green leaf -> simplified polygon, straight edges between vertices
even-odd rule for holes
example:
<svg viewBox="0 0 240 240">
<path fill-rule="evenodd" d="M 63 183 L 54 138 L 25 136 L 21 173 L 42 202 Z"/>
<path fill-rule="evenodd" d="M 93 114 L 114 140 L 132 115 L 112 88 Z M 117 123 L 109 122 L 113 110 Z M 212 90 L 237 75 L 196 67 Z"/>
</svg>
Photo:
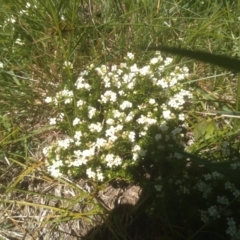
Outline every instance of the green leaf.
<svg viewBox="0 0 240 240">
<path fill-rule="evenodd" d="M 205 159 L 203 159 L 193 154 L 185 152 L 179 149 L 171 148 L 169 147 L 170 150 L 178 153 L 185 157 L 189 158 L 192 162 L 198 165 L 203 166 L 207 168 L 212 171 L 215 171 L 223 175 L 229 179 L 230 180 L 234 181 L 235 183 L 239 183 L 240 181 L 240 172 L 237 168 L 237 170 L 233 170 L 230 165 L 235 162 L 238 162 L 236 161 L 226 161 L 214 163 Z"/>
<path fill-rule="evenodd" d="M 8 131 L 10 131 L 12 126 L 10 119 L 7 115 L 3 115 L 2 117 L 1 115 L 1 122 L 3 127 Z"/>
<path fill-rule="evenodd" d="M 216 126 L 214 121 L 211 119 L 207 119 L 209 120 L 204 120 L 195 125 L 194 130 L 194 136 L 196 140 L 198 140 L 204 137 L 204 139 L 208 139 L 209 138 L 213 135 L 215 130 L 216 130 Z"/>
<path fill-rule="evenodd" d="M 150 50 L 161 51 L 170 53 L 183 56 L 192 58 L 201 61 L 219 66 L 233 71 L 240 72 L 240 60 L 223 55 L 213 54 L 206 52 L 197 50 L 193 50 L 195 51 L 180 48 L 164 46 L 160 46 L 156 47 L 151 47 L 147 49 Z"/>
</svg>

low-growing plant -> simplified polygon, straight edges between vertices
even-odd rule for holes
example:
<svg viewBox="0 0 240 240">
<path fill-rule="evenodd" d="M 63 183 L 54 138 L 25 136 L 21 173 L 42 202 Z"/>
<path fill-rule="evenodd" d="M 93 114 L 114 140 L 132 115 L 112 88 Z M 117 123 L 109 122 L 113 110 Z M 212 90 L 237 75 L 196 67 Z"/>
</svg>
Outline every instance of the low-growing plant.
<svg viewBox="0 0 240 240">
<path fill-rule="evenodd" d="M 170 66 L 172 58 L 163 59 L 158 51 L 155 56 L 146 64 L 137 65 L 133 53 L 128 53 L 124 63 L 117 65 L 102 65 L 98 67 L 91 65 L 81 72 L 74 85 L 74 89 L 65 89 L 57 92 L 55 96 L 49 96 L 44 100 L 56 108 L 56 115 L 49 119 L 49 123 L 57 127 L 66 133 L 66 137 L 58 140 L 45 148 L 44 153 L 48 160 L 48 171 L 57 178 L 63 174 L 77 175 L 86 174 L 90 179 L 101 181 L 117 177 L 125 177 L 129 166 L 137 165 L 139 158 L 150 157 L 160 154 L 157 148 L 164 147 L 164 143 L 179 140 L 180 146 L 183 133 L 185 116 L 184 111 L 184 105 L 192 97 L 192 93 L 184 88 L 183 83 L 188 76 L 188 67 Z M 182 158 L 177 153 L 176 158 Z"/>
<path fill-rule="evenodd" d="M 133 212 L 133 222 L 138 217 L 138 210 L 144 209 L 152 223 L 161 232 L 159 238 L 186 239 L 206 238 L 239 239 L 239 145 L 239 83 L 235 94 L 236 84 L 221 77 L 229 73 L 213 73 L 213 68 L 204 69 L 201 64 L 189 61 L 182 64 L 179 60 L 164 56 L 160 53 L 143 52 L 138 46 L 146 46 L 143 50 L 149 50 L 149 46 L 162 44 L 187 46 L 232 55 L 239 55 L 238 42 L 239 4 L 225 1 L 182 1 L 178 2 L 158 1 L 109 1 L 59 1 L 4 1 L 0 19 L 1 36 L 0 83 L 1 102 L 0 116 L 1 192 L 6 197 L 1 200 L 3 213 L 0 218 L 1 232 L 5 237 L 8 223 L 30 232 L 37 227 L 32 237 L 66 236 L 72 234 L 71 226 L 63 235 L 62 227 L 64 223 L 85 218 L 93 228 L 100 217 L 105 220 L 114 237 L 125 240 L 125 225 L 117 227 L 118 221 L 111 225 L 108 211 L 100 204 L 98 193 L 113 179 L 126 181 L 128 185 L 135 184 L 142 186 L 143 195 Z M 238 71 L 238 61 L 201 52 L 190 52 L 183 49 L 172 49 L 160 46 L 159 50 L 180 54 L 224 66 L 228 69 Z M 212 92 L 205 84 L 210 78 L 219 84 Z M 18 216 L 20 206 L 29 206 L 26 216 Z M 87 185 L 82 188 L 76 180 L 83 179 L 92 183 L 93 188 Z M 33 225 L 24 225 L 25 219 L 32 219 Z M 197 79 L 192 80 L 192 62 Z M 43 149 L 44 157 L 34 154 Z M 137 53 L 127 53 L 125 58 L 120 54 L 135 50 Z M 212 111 L 208 111 L 203 108 L 206 102 Z M 51 194 L 46 194 L 53 186 L 57 187 Z M 205 92 L 199 90 L 201 79 Z M 45 213 L 38 218 L 37 211 Z M 44 182 L 48 187 L 39 188 Z M 71 237 L 80 237 L 78 232 Z M 38 127 L 45 126 L 48 119 L 50 126 Z"/>
</svg>

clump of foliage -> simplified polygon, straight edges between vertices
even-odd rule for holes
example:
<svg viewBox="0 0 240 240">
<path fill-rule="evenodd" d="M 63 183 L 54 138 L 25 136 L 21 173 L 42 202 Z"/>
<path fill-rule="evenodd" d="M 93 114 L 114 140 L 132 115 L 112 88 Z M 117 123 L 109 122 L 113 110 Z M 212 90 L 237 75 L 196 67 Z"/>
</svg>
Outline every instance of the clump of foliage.
<svg viewBox="0 0 240 240">
<path fill-rule="evenodd" d="M 181 141 L 185 117 L 183 110 L 186 103 L 192 96 L 191 92 L 184 89 L 182 84 L 188 75 L 188 67 L 170 67 L 171 58 L 163 59 L 159 52 L 147 64 L 138 67 L 132 53 L 127 53 L 126 62 L 111 66 L 103 65 L 99 67 L 89 66 L 81 72 L 74 85 L 74 89 L 65 89 L 57 92 L 55 96 L 48 96 L 45 101 L 53 105 L 57 109 L 56 116 L 50 119 L 50 123 L 68 134 L 64 139 L 60 139 L 43 150 L 48 159 L 49 164 L 48 169 L 53 176 L 58 177 L 65 173 L 76 175 L 85 173 L 89 178 L 100 181 L 114 177 L 125 175 L 128 166 L 136 165 L 139 158 L 159 154 L 156 149 L 166 141 L 172 142 L 177 140 Z M 182 158 L 177 153 L 175 157 Z M 69 68 L 70 62 L 66 67 Z M 150 150 L 148 145 L 152 146 Z"/>
<path fill-rule="evenodd" d="M 120 179 L 130 184 L 137 184 L 141 186 L 145 195 L 140 200 L 134 214 L 142 207 L 155 227 L 161 229 L 163 237 L 195 239 L 219 237 L 235 240 L 240 239 L 239 196 L 239 104 L 240 84 L 232 80 L 233 76 L 219 68 L 210 67 L 197 62 L 166 56 L 162 52 L 146 53 L 150 46 L 158 46 L 163 43 L 170 46 L 195 47 L 202 50 L 228 54 L 230 56 L 239 56 L 238 17 L 240 4 L 234 2 L 188 1 L 173 2 L 159 1 L 108 1 L 69 1 L 35 1 L 23 2 L 19 1 L 4 3 L 0 18 L 0 28 L 2 29 L 0 69 L 1 77 L 0 122 L 1 166 L 8 166 L 1 169 L 1 190 L 6 198 L 2 200 L 4 212 L 8 219 L 21 222 L 7 211 L 15 204 L 29 206 L 44 210 L 43 221 L 39 221 L 39 228 L 58 225 L 71 217 L 78 220 L 86 216 L 93 222 L 93 215 L 106 213 L 98 201 L 96 192 L 112 180 Z M 23 189 L 24 179 L 30 175 L 45 181 L 54 182 L 60 187 L 62 182 L 74 188 L 75 192 L 68 189 L 63 190 L 71 195 L 64 204 L 53 207 L 34 204 L 26 197 L 25 201 L 16 201 L 15 197 L 23 194 L 35 196 L 35 192 Z M 205 60 L 197 56 L 200 52 L 191 52 L 161 47 L 159 51 L 168 49 L 171 54 L 185 52 L 185 57 L 194 56 L 198 60 Z M 68 211 L 77 202 L 85 206 L 92 206 L 84 214 Z M 68 179 L 84 179 L 92 186 L 88 192 Z M 58 201 L 63 198 L 60 193 L 50 196 L 43 191 L 39 196 Z M 226 69 L 235 70 L 238 63 L 227 60 Z M 37 158 L 33 155 L 40 150 L 45 155 Z M 207 54 L 207 62 L 214 63 L 211 59 L 212 54 Z M 224 66 L 225 59 L 221 57 L 219 66 Z M 52 222 L 52 218 L 56 219 L 60 222 Z M 17 175 L 9 177 L 9 173 Z M 7 224 L 1 224 L 5 229 Z"/>
</svg>

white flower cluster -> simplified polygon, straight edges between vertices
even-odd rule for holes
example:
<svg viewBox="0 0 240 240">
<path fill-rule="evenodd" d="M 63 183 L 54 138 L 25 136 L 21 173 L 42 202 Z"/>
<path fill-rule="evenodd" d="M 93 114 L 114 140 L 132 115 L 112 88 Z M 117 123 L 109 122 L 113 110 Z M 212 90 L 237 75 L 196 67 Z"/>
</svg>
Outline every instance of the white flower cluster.
<svg viewBox="0 0 240 240">
<path fill-rule="evenodd" d="M 190 190 L 185 186 L 184 182 L 178 179 L 178 180 L 175 181 L 175 185 L 179 187 L 178 188 L 177 193 L 180 194 L 190 194 Z"/>
<path fill-rule="evenodd" d="M 233 196 L 236 197 L 240 196 L 240 190 L 237 189 L 234 184 L 229 182 L 228 180 L 225 184 L 225 188 L 226 190 L 230 190 Z"/>
<path fill-rule="evenodd" d="M 240 162 L 236 162 L 234 163 L 233 163 L 230 165 L 233 170 L 237 170 L 238 169 L 239 171 L 240 167 Z"/>
<path fill-rule="evenodd" d="M 215 182 L 212 180 L 215 180 L 222 179 L 223 177 L 223 175 L 222 175 L 217 172 L 213 172 L 210 174 L 211 173 L 203 175 L 205 181 L 201 180 L 199 180 L 194 188 L 203 193 L 202 197 L 206 199 L 208 198 L 209 194 L 211 194 L 213 189 L 212 182 Z M 211 179 L 212 181 L 210 182 Z"/>
<path fill-rule="evenodd" d="M 76 173 L 77 171 L 84 172 L 90 178 L 100 181 L 102 181 L 104 176 L 102 169 L 118 167 L 124 164 L 130 165 L 147 154 L 147 150 L 142 148 L 141 143 L 148 133 L 150 127 L 154 126 L 158 129 L 152 139 L 157 143 L 164 139 L 165 135 L 169 128 L 168 124 L 168 120 L 176 120 L 176 125 L 179 119 L 185 120 L 182 111 L 186 100 L 192 97 L 191 93 L 183 88 L 181 81 L 188 77 L 188 69 L 177 67 L 171 71 L 169 65 L 172 61 L 172 58 L 163 59 L 158 51 L 155 57 L 152 58 L 149 65 L 139 67 L 136 63 L 132 63 L 135 58 L 134 54 L 128 53 L 126 58 L 126 63 L 109 67 L 106 64 L 96 68 L 90 66 L 80 73 L 76 81 L 74 91 L 66 88 L 64 90 L 57 92 L 55 96 L 45 98 L 46 102 L 62 109 L 74 105 L 74 110 L 75 116 L 67 116 L 67 110 L 65 115 L 58 116 L 50 119 L 50 124 L 55 125 L 67 119 L 72 133 L 71 137 L 56 141 L 51 146 L 44 150 L 44 154 L 47 156 L 49 164 L 48 169 L 53 176 L 60 176 L 64 169 L 68 172 L 73 168 Z M 181 134 L 182 129 L 177 126 L 167 138 L 177 139 Z M 126 151 L 122 151 L 121 143 L 124 143 Z M 156 189 L 160 192 L 160 186 L 156 185 Z M 181 158 L 180 154 L 176 154 L 176 158 Z M 69 66 L 68 61 L 64 66 Z M 133 159 L 127 162 L 126 159 Z"/>
<path fill-rule="evenodd" d="M 210 219 L 214 219 L 214 220 L 218 219 L 223 216 L 223 215 L 228 216 L 227 221 L 228 226 L 226 232 L 226 233 L 232 237 L 231 240 L 240 239 L 240 225 L 238 229 L 237 228 L 236 223 L 232 217 L 232 212 L 230 211 L 224 210 L 224 207 L 229 206 L 230 202 L 229 198 L 225 196 L 217 196 L 216 203 L 218 203 L 218 205 L 214 205 L 210 207 L 206 210 L 200 210 L 201 220 L 205 223 L 207 223 Z M 206 182 L 200 181 L 197 183 L 196 188 L 201 192 L 203 192 L 203 198 L 207 198 L 207 197 L 213 190 L 212 184 L 214 184 L 215 180 L 218 180 L 223 178 L 223 176 L 216 172 L 211 173 L 213 174 L 207 174 L 203 175 L 204 178 Z M 226 183 L 225 181 L 225 186 L 226 194 L 228 190 L 229 191 L 231 192 L 234 198 L 238 197 L 240 195 L 240 191 L 236 188 L 234 184 L 227 181 Z"/>
<path fill-rule="evenodd" d="M 232 218 L 227 218 L 227 221 L 228 227 L 226 231 L 226 233 L 232 237 L 231 240 L 239 240 L 240 238 L 240 224 L 238 228 L 237 228 L 235 220 L 231 217 Z"/>
<path fill-rule="evenodd" d="M 196 190 L 201 193 L 203 198 L 206 205 L 205 210 L 199 210 L 201 222 L 207 223 L 213 220 L 218 221 L 216 220 L 223 221 L 225 216 L 227 222 L 226 233 L 231 236 L 231 240 L 240 239 L 240 224 L 237 228 L 237 220 L 233 217 L 236 212 L 233 212 L 229 207 L 231 201 L 240 195 L 239 191 L 234 184 L 228 181 L 223 182 L 224 176 L 218 172 L 214 172 L 202 175 L 201 179 L 196 178 L 197 182 L 193 181 L 193 178 L 189 176 L 185 171 L 180 180 L 179 177 L 174 178 L 174 177 L 169 180 L 170 185 L 179 196 L 184 198 L 185 194 L 191 194 L 193 195 Z M 217 195 L 216 185 L 221 187 L 221 195 Z M 180 203 L 181 201 L 185 202 L 186 200 L 179 199 Z M 211 203 L 215 200 L 215 204 Z M 193 184 L 191 183 L 196 182 Z"/>
<path fill-rule="evenodd" d="M 62 102 L 64 102 L 64 104 L 68 104 L 72 102 L 73 96 L 73 91 L 65 89 L 64 90 L 57 92 L 55 97 L 53 98 L 51 97 L 47 97 L 45 100 L 46 103 L 55 103 L 53 104 L 57 105 Z"/>
<path fill-rule="evenodd" d="M 222 154 L 227 156 L 231 155 L 230 154 L 229 142 L 225 141 L 222 143 Z"/>
</svg>

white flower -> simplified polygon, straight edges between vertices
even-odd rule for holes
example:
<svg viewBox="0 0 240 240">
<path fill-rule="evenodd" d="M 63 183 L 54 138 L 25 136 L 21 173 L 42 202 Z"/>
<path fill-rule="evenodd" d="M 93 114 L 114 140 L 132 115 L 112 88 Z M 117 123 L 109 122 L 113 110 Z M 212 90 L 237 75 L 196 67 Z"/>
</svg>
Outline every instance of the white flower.
<svg viewBox="0 0 240 240">
<path fill-rule="evenodd" d="M 137 153 L 133 153 L 133 157 L 132 157 L 135 162 L 139 157 L 139 154 Z"/>
<path fill-rule="evenodd" d="M 228 205 L 229 203 L 229 199 L 228 201 L 227 197 L 223 196 L 219 197 L 221 196 L 217 196 L 217 202 L 218 202 L 224 205 Z"/>
<path fill-rule="evenodd" d="M 0 68 L 3 68 L 3 64 L 4 63 L 0 62 Z"/>
<path fill-rule="evenodd" d="M 160 58 L 155 57 L 150 60 L 150 64 L 154 65 L 158 63 L 159 59 Z"/>
<path fill-rule="evenodd" d="M 63 64 L 66 69 L 68 67 L 72 69 L 73 68 L 73 64 L 72 63 L 68 61 L 64 61 L 64 64 Z"/>
<path fill-rule="evenodd" d="M 51 146 L 46 146 L 48 147 L 44 147 L 42 153 L 43 151 L 43 153 L 46 157 L 47 155 L 51 150 L 52 149 Z"/>
<path fill-rule="evenodd" d="M 86 102 L 82 100 L 78 100 L 77 103 L 77 107 L 84 106 L 82 105 L 86 104 Z"/>
<path fill-rule="evenodd" d="M 99 181 L 103 181 L 104 179 L 103 173 L 102 173 L 100 168 L 98 168 L 97 171 L 97 178 Z"/>
<path fill-rule="evenodd" d="M 179 94 L 176 94 L 169 100 L 168 105 L 176 109 L 181 109 L 182 105 L 186 102 L 185 101 L 182 95 L 178 93 Z"/>
<path fill-rule="evenodd" d="M 217 172 L 212 172 L 212 175 L 213 179 L 222 179 L 223 177 L 223 175 Z"/>
<path fill-rule="evenodd" d="M 236 189 L 234 184 L 233 184 L 228 181 L 225 183 L 225 189 L 234 190 Z"/>
<path fill-rule="evenodd" d="M 87 160 L 86 156 L 84 156 L 83 152 L 79 151 L 81 150 L 78 150 L 74 151 L 74 152 L 76 159 L 69 164 L 70 166 L 74 166 L 77 167 L 83 165 L 85 165 L 86 164 L 88 160 Z"/>
<path fill-rule="evenodd" d="M 47 167 L 48 170 L 53 177 L 57 178 L 62 176 L 62 172 L 61 174 L 59 167 L 62 166 L 63 166 L 63 164 L 62 160 L 58 159 L 59 160 L 53 160 L 51 165 Z"/>
<path fill-rule="evenodd" d="M 80 75 L 77 80 L 75 84 L 76 88 L 79 89 L 85 89 L 89 91 L 91 88 L 91 86 L 87 83 L 85 81 L 84 77 Z"/>
<path fill-rule="evenodd" d="M 57 178 L 62 176 L 62 173 L 61 173 L 59 168 L 54 166 L 55 165 L 51 165 L 47 167 L 47 169 L 54 178 Z"/>
<path fill-rule="evenodd" d="M 167 57 L 164 62 L 165 66 L 166 66 L 172 63 L 173 59 L 168 57 Z"/>
<path fill-rule="evenodd" d="M 90 157 L 95 155 L 95 147 L 91 147 L 93 148 L 83 150 L 82 152 L 82 156 L 85 158 Z"/>
<path fill-rule="evenodd" d="M 173 130 L 172 130 L 171 134 L 176 135 L 177 135 L 182 132 L 182 128 L 178 127 L 176 128 Z"/>
<path fill-rule="evenodd" d="M 110 78 L 107 76 L 105 76 L 103 80 L 105 84 L 105 86 L 104 84 L 105 88 L 110 88 L 111 86 Z"/>
<path fill-rule="evenodd" d="M 82 152 L 79 150 L 74 150 L 74 153 L 76 157 L 78 157 L 82 156 Z"/>
<path fill-rule="evenodd" d="M 203 181 L 199 181 L 196 185 L 196 187 L 199 191 L 203 193 L 203 198 L 207 198 L 208 194 L 210 194 L 212 191 L 212 187 L 204 182 Z"/>
<path fill-rule="evenodd" d="M 206 181 L 213 179 L 212 178 L 211 174 L 206 174 L 202 176 L 204 177 Z"/>
<path fill-rule="evenodd" d="M 176 83 L 177 85 L 177 81 L 178 82 L 176 77 L 173 77 L 169 82 L 169 86 L 171 87 L 175 85 Z"/>
<path fill-rule="evenodd" d="M 57 117 L 57 121 L 60 122 L 62 122 L 64 119 L 65 114 L 63 113 L 59 113 Z"/>
<path fill-rule="evenodd" d="M 65 98 L 67 101 L 68 99 L 71 100 L 73 96 L 73 91 L 66 89 L 65 89 L 61 91 L 56 94 L 56 98 L 59 99 Z"/>
<path fill-rule="evenodd" d="M 146 118 L 146 122 L 144 122 L 148 125 L 152 125 L 157 123 L 157 120 L 152 118 Z M 146 129 L 144 128 L 145 131 L 146 130 L 148 129 L 148 127 Z"/>
<path fill-rule="evenodd" d="M 106 124 L 111 125 L 113 125 L 115 121 L 113 121 L 115 120 L 110 118 L 106 120 Z"/>
<path fill-rule="evenodd" d="M 189 189 L 184 186 L 180 186 L 180 190 L 185 194 L 190 194 L 190 193 Z"/>
<path fill-rule="evenodd" d="M 76 88 L 79 89 L 83 88 L 84 86 L 85 78 L 84 80 L 83 76 L 79 76 L 75 84 Z"/>
<path fill-rule="evenodd" d="M 107 66 L 105 65 L 101 65 L 100 69 L 99 67 L 95 69 L 100 76 L 105 76 L 105 75 L 107 71 Z"/>
<path fill-rule="evenodd" d="M 161 139 L 162 139 L 162 135 L 161 134 L 157 134 L 156 133 L 155 138 L 157 141 Z"/>
<path fill-rule="evenodd" d="M 227 223 L 229 226 L 227 230 L 226 229 L 226 233 L 233 237 L 235 236 L 237 237 L 236 234 L 237 230 L 236 225 L 236 223 L 233 218 L 227 218 L 228 223 Z M 234 239 L 238 239 L 240 238 L 232 238 Z"/>
<path fill-rule="evenodd" d="M 188 73 L 189 71 L 188 67 L 184 66 L 182 69 L 184 73 Z"/>
<path fill-rule="evenodd" d="M 166 79 L 161 79 L 159 80 L 158 80 L 156 84 L 159 86 L 161 86 L 164 90 L 164 88 L 168 88 L 168 83 L 164 80 Z"/>
<path fill-rule="evenodd" d="M 80 123 L 80 119 L 79 118 L 75 118 L 73 121 L 73 126 L 74 126 Z"/>
<path fill-rule="evenodd" d="M 128 101 L 124 101 L 120 106 L 121 109 L 124 110 L 127 108 L 131 108 L 132 107 L 132 103 Z"/>
<path fill-rule="evenodd" d="M 120 68 L 126 68 L 127 66 L 127 64 L 125 63 L 120 63 Z"/>
<path fill-rule="evenodd" d="M 87 76 L 89 73 L 89 71 L 87 71 L 90 70 L 95 66 L 92 64 L 91 64 L 86 68 L 89 69 L 87 70 L 83 70 L 80 74 L 79 76 Z"/>
<path fill-rule="evenodd" d="M 20 38 L 17 38 L 15 42 L 15 43 L 19 45 L 23 45 L 24 44 Z"/>
<path fill-rule="evenodd" d="M 115 102 L 116 102 L 117 98 L 117 94 L 116 93 L 109 90 L 105 92 L 104 95 L 101 95 L 101 100 L 103 103 L 107 103 L 108 101 Z"/>
<path fill-rule="evenodd" d="M 134 117 L 134 113 L 132 112 L 130 112 L 125 119 L 126 122 L 130 122 L 133 118 Z"/>
<path fill-rule="evenodd" d="M 122 76 L 120 75 L 124 72 L 123 71 L 122 69 L 118 69 L 117 72 L 118 76 Z M 125 66 L 126 68 L 126 63 Z M 122 64 L 124 64 L 123 62 Z M 120 65 L 120 67 L 121 67 L 121 66 Z"/>
<path fill-rule="evenodd" d="M 128 52 L 127 55 L 128 58 L 132 60 L 134 59 L 134 54 L 130 52 Z"/>
<path fill-rule="evenodd" d="M 81 141 L 80 140 L 82 136 L 82 132 L 80 131 L 76 131 L 74 136 L 74 140 L 75 138 L 77 141 Z"/>
<path fill-rule="evenodd" d="M 93 178 L 94 179 L 96 175 L 96 173 L 91 170 L 93 169 L 89 168 L 86 170 L 86 173 L 89 178 Z"/>
<path fill-rule="evenodd" d="M 162 190 L 162 186 L 160 185 L 156 185 L 154 186 L 157 192 L 158 190 L 160 192 Z"/>
<path fill-rule="evenodd" d="M 7 19 L 8 22 L 15 23 L 16 21 L 14 17 L 12 15 L 12 17 Z"/>
<path fill-rule="evenodd" d="M 70 143 L 74 142 L 73 139 L 69 138 L 67 138 L 63 140 L 58 140 L 58 142 L 57 143 L 60 148 L 67 149 L 70 145 Z"/>
<path fill-rule="evenodd" d="M 139 71 L 142 76 L 147 76 L 145 75 L 150 74 L 150 66 L 144 66 L 143 68 L 139 69 Z"/>
<path fill-rule="evenodd" d="M 94 145 L 95 146 L 98 148 L 104 147 L 104 145 L 105 145 L 107 141 L 105 139 L 101 138 L 97 138 L 97 139 Z"/>
<path fill-rule="evenodd" d="M 139 134 L 140 137 L 146 136 L 147 133 L 145 131 L 141 131 Z"/>
<path fill-rule="evenodd" d="M 217 210 L 217 207 L 215 206 L 211 206 L 208 210 L 208 214 L 213 217 L 215 218 L 219 218 L 220 216 Z"/>
<path fill-rule="evenodd" d="M 160 128 L 162 132 L 166 132 L 169 128 L 167 125 L 167 123 L 165 121 L 163 122 L 162 123 L 159 128 Z"/>
<path fill-rule="evenodd" d="M 117 65 L 112 65 L 111 70 L 112 72 L 117 71 Z"/>
<path fill-rule="evenodd" d="M 114 155 L 112 154 L 107 154 L 106 159 L 107 165 L 110 167 L 112 167 L 114 159 Z"/>
<path fill-rule="evenodd" d="M 138 73 L 139 70 L 136 64 L 135 64 L 131 66 L 130 69 L 131 73 Z"/>
<path fill-rule="evenodd" d="M 70 98 L 66 98 L 68 99 L 65 99 L 64 103 L 67 104 L 71 103 L 72 99 Z"/>
<path fill-rule="evenodd" d="M 230 155 L 229 142 L 225 141 L 222 143 L 222 153 L 225 155 Z"/>
<path fill-rule="evenodd" d="M 153 105 L 154 104 L 156 103 L 155 99 L 151 99 L 153 98 L 149 99 L 149 104 Z"/>
<path fill-rule="evenodd" d="M 121 90 L 117 93 L 121 96 L 124 96 L 125 94 L 126 93 L 122 90 Z"/>
<path fill-rule="evenodd" d="M 92 118 L 95 114 L 97 110 L 96 109 L 96 108 L 89 106 L 88 107 L 88 116 L 91 120 Z"/>
<path fill-rule="evenodd" d="M 111 126 L 110 128 L 106 130 L 105 135 L 105 136 L 109 138 L 109 140 L 114 142 L 115 141 L 116 141 L 118 137 L 116 136 L 115 135 L 116 131 L 117 132 L 115 127 Z"/>
<path fill-rule="evenodd" d="M 117 110 L 113 110 L 114 119 L 115 118 L 120 118 L 121 116 L 121 112 Z"/>
<path fill-rule="evenodd" d="M 107 154 L 105 159 L 107 163 L 107 166 L 111 168 L 111 167 L 115 165 L 116 166 L 121 165 L 122 163 L 122 159 L 118 156 L 116 156 L 112 154 Z"/>
<path fill-rule="evenodd" d="M 132 152 L 139 152 L 141 149 L 142 148 L 138 145 L 135 145 L 132 150 Z"/>
<path fill-rule="evenodd" d="M 139 123 L 137 124 L 145 124 L 147 119 L 144 115 L 141 115 L 140 118 L 139 117 L 136 121 Z"/>
<path fill-rule="evenodd" d="M 171 111 L 170 110 L 166 110 L 164 111 L 163 112 L 163 118 L 167 120 L 171 119 L 172 118 L 171 115 Z"/>
<path fill-rule="evenodd" d="M 46 103 L 51 103 L 52 101 L 52 97 L 47 97 L 45 100 Z"/>
<path fill-rule="evenodd" d="M 235 189 L 232 194 L 233 194 L 234 197 L 239 197 L 240 195 L 240 191 L 236 189 Z"/>
<path fill-rule="evenodd" d="M 100 124 L 99 122 L 95 124 L 93 123 L 88 126 L 90 131 L 92 132 L 96 132 L 94 131 L 99 132 L 103 129 L 102 128 L 101 122 Z"/>
<path fill-rule="evenodd" d="M 180 115 L 179 113 L 179 117 L 178 115 L 179 120 L 184 121 L 185 119 L 185 115 L 181 113 Z"/>
<path fill-rule="evenodd" d="M 129 83 L 128 82 L 127 88 L 129 89 L 133 89 L 135 85 L 135 82 L 133 81 Z"/>
<path fill-rule="evenodd" d="M 56 125 L 57 121 L 56 123 L 56 118 L 50 118 L 49 123 L 51 125 Z"/>
<path fill-rule="evenodd" d="M 135 140 L 135 132 L 131 131 L 132 132 L 129 132 L 128 136 L 131 142 L 134 142 Z"/>
</svg>

